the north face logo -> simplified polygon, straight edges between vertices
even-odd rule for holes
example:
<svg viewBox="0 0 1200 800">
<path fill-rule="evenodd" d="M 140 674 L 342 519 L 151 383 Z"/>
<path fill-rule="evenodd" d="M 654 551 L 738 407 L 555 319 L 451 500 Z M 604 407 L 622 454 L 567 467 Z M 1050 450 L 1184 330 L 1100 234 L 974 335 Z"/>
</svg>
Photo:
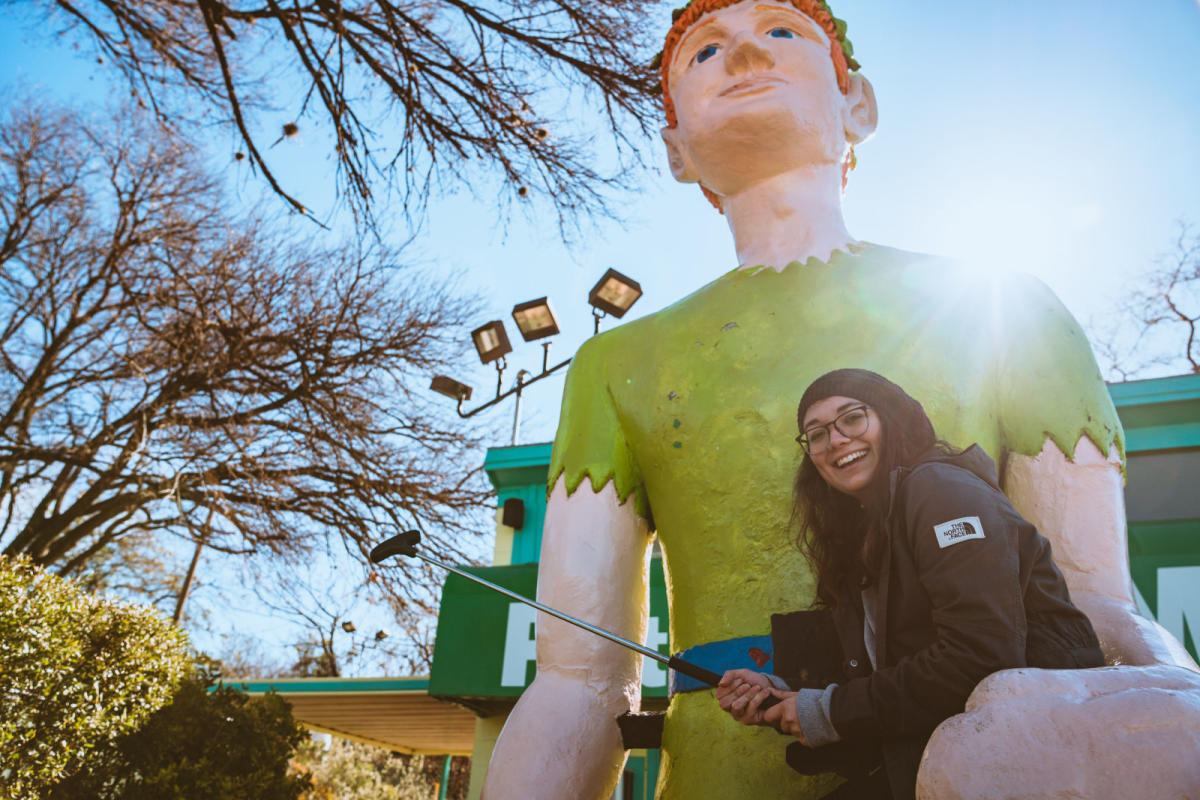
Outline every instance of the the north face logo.
<svg viewBox="0 0 1200 800">
<path fill-rule="evenodd" d="M 948 526 L 943 535 L 948 539 L 959 539 L 974 534 L 976 531 L 975 527 L 969 522 L 955 522 Z"/>
<path fill-rule="evenodd" d="M 953 544 L 970 539 L 980 539 L 985 538 L 981 522 L 977 516 L 954 519 L 934 526 L 934 532 L 940 548 L 945 548 Z"/>
</svg>

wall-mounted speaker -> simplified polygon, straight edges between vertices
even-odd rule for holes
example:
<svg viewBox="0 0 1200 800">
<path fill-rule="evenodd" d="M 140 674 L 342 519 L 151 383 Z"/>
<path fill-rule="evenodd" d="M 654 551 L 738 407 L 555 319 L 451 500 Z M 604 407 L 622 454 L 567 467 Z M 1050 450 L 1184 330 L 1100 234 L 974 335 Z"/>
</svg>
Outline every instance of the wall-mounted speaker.
<svg viewBox="0 0 1200 800">
<path fill-rule="evenodd" d="M 522 530 L 525 520 L 525 506 L 523 501 L 518 498 L 508 498 L 503 502 L 501 520 L 503 524 L 516 530 Z"/>
</svg>

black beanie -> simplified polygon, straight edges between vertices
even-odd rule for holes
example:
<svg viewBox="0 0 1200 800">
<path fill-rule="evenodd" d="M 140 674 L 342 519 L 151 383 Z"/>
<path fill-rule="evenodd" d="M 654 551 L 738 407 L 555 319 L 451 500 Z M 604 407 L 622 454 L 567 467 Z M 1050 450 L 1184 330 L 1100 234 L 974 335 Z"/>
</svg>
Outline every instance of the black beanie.
<svg viewBox="0 0 1200 800">
<path fill-rule="evenodd" d="M 921 404 L 909 395 L 900 387 L 877 373 L 865 369 L 847 368 L 829 372 L 816 379 L 805 391 L 798 406 L 797 423 L 799 431 L 803 433 L 804 416 L 809 408 L 818 401 L 833 396 L 841 396 L 861 401 L 879 411 L 883 411 L 896 421 L 906 425 L 928 426 L 928 432 L 931 442 L 933 437 L 932 426 Z"/>
</svg>

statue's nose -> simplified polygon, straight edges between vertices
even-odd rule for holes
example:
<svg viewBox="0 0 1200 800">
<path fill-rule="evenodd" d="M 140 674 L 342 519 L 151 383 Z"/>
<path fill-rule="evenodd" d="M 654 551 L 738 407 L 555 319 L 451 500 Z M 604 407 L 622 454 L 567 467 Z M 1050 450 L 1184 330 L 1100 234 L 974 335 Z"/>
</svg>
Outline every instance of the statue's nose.
<svg viewBox="0 0 1200 800">
<path fill-rule="evenodd" d="M 729 53 L 725 61 L 727 71 L 731 74 L 739 74 L 743 72 L 773 68 L 774 60 L 770 51 L 752 32 L 742 31 L 734 36 L 730 43 Z"/>
</svg>

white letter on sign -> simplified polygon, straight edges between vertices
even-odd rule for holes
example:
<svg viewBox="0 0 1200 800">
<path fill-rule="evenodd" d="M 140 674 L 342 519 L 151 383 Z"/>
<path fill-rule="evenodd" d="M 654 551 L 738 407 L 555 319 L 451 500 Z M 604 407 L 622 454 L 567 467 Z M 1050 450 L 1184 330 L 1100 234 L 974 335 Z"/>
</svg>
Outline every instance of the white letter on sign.
<svg viewBox="0 0 1200 800">
<path fill-rule="evenodd" d="M 1200 630 L 1200 566 L 1185 566 L 1183 567 L 1160 567 L 1157 572 L 1158 582 L 1158 622 L 1181 642 L 1184 641 L 1185 621 L 1194 637 Z"/>
<path fill-rule="evenodd" d="M 642 677 L 642 686 L 653 688 L 666 686 L 667 680 L 667 673 L 665 665 L 647 656 L 643 656 Z M 659 618 L 655 616 L 650 616 L 645 646 L 654 650 L 658 650 L 659 645 L 664 644 L 668 641 L 667 633 L 662 629 Z"/>
<path fill-rule="evenodd" d="M 509 605 L 502 669 L 501 687 L 526 686 L 527 664 L 531 661 L 536 661 L 536 610 L 519 602 L 514 602 Z"/>
</svg>

